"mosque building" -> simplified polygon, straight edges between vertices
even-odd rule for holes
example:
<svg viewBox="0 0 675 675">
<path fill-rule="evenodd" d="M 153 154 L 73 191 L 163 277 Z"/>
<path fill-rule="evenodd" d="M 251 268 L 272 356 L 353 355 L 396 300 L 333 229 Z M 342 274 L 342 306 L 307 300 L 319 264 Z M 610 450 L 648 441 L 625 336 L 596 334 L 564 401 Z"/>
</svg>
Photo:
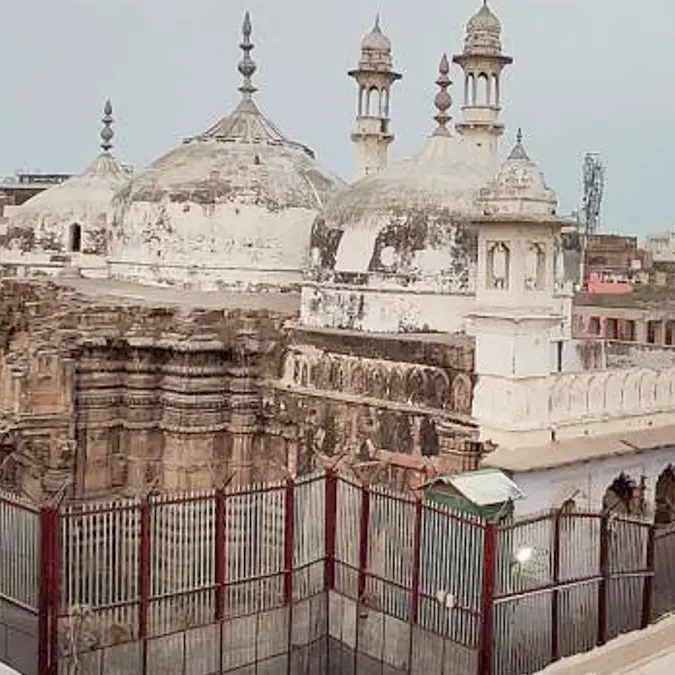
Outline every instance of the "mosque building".
<svg viewBox="0 0 675 675">
<path fill-rule="evenodd" d="M 394 84 L 401 78 L 379 18 L 362 42 L 358 65 L 348 75 L 358 84 L 354 134 L 357 180 L 349 185 L 322 168 L 309 148 L 286 137 L 255 103 L 252 24 L 247 12 L 243 25 L 240 100 L 231 113 L 131 176 L 112 157 L 112 106 L 105 104 L 102 155 L 83 173 L 30 199 L 8 220 L 0 237 L 2 356 L 0 363 L 0 461 L 7 483 L 37 499 L 61 490 L 80 500 L 141 493 L 149 487 L 169 491 L 209 488 L 225 479 L 244 483 L 332 468 L 401 489 L 416 490 L 432 477 L 489 466 L 508 472 L 526 496 L 516 507 L 526 513 L 570 502 L 588 509 L 602 508 L 611 493 L 645 514 L 666 499 L 656 490 L 675 463 L 675 369 L 656 371 L 638 357 L 618 368 L 609 347 L 598 340 L 580 344 L 571 336 L 572 288 L 565 276 L 557 195 L 527 151 L 525 134 L 509 132 L 510 149 L 501 153 L 503 74 L 513 60 L 503 52 L 501 22 L 485 1 L 468 22 L 462 52 L 441 58 L 436 76 L 435 116 L 416 154 L 390 163 L 387 155 L 394 137 L 390 113 Z M 453 122 L 452 67 L 462 73 L 462 108 Z"/>
</svg>

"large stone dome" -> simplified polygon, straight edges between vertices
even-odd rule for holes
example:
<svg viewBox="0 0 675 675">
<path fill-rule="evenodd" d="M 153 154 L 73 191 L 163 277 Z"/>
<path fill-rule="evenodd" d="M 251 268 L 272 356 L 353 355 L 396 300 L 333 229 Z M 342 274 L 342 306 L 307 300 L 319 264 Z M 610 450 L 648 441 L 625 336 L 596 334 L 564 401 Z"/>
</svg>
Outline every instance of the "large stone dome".
<svg viewBox="0 0 675 675">
<path fill-rule="evenodd" d="M 260 112 L 252 97 L 255 89 L 249 80 L 256 67 L 249 56 L 251 25 L 247 14 L 244 25 L 243 58 L 238 67 L 244 78 L 241 101 L 234 111 L 202 134 L 187 140 L 137 175 L 119 196 L 111 258 L 112 274 L 145 282 L 163 284 L 176 283 L 209 289 L 227 287 L 245 290 L 291 288 L 299 285 L 307 256 L 307 244 L 312 223 L 316 215 L 343 183 L 318 165 L 311 150 L 286 138 L 276 126 Z"/>
<path fill-rule="evenodd" d="M 57 273 L 67 263 L 78 266 L 85 275 L 102 276 L 106 274 L 105 257 L 108 251 L 108 239 L 113 220 L 113 201 L 116 193 L 129 182 L 129 173 L 119 165 L 111 153 L 112 129 L 112 105 L 107 101 L 104 110 L 101 153 L 82 173 L 37 194 L 15 210 L 9 220 L 5 234 L 1 238 L 0 261 L 5 264 L 16 264 L 26 266 L 29 273 Z"/>
<path fill-rule="evenodd" d="M 313 225 L 310 247 L 311 262 L 303 289 L 302 320 L 308 326 L 391 332 L 454 330 L 460 325 L 462 313 L 474 289 L 475 259 L 475 234 L 469 222 L 477 210 L 476 201 L 480 189 L 492 177 L 493 171 L 474 147 L 445 128 L 448 118 L 445 111 L 450 104 L 449 97 L 437 97 L 442 109 L 437 118 L 440 126 L 416 156 L 394 163 L 380 173 L 364 178 L 334 198 Z M 447 62 L 445 58 L 440 67 L 447 77 Z M 450 81 L 442 79 L 444 89 Z"/>
</svg>

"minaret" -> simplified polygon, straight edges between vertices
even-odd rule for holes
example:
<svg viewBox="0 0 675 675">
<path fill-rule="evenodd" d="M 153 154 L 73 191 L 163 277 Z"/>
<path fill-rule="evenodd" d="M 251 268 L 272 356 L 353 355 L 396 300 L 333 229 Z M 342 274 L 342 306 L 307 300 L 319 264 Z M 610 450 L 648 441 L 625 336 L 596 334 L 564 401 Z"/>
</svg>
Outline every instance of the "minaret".
<svg viewBox="0 0 675 675">
<path fill-rule="evenodd" d="M 491 182 L 479 191 L 480 215 L 474 218 L 477 234 L 476 309 L 469 315 L 475 340 L 475 370 L 478 382 L 474 392 L 472 415 L 479 423 L 481 440 L 489 440 L 506 447 L 544 444 L 551 439 L 548 404 L 551 374 L 565 369 L 560 338 L 561 325 L 567 318 L 560 313 L 560 304 L 557 299 L 560 273 L 559 234 L 566 221 L 557 215 L 557 195 L 547 184 L 541 171 L 526 152 L 520 130 L 513 149 Z"/>
<path fill-rule="evenodd" d="M 502 54 L 501 33 L 501 23 L 488 6 L 487 0 L 483 0 L 482 8 L 468 21 L 463 53 L 453 56 L 453 62 L 461 66 L 465 77 L 464 88 L 463 119 L 455 125 L 457 129 L 466 139 L 485 152 L 486 159 L 497 169 L 497 150 L 498 140 L 504 130 L 504 125 L 498 120 L 501 107 L 501 77 L 504 67 L 512 63 L 512 58 Z"/>
<path fill-rule="evenodd" d="M 390 132 L 390 94 L 392 85 L 403 76 L 393 70 L 391 44 L 390 40 L 382 33 L 378 14 L 372 31 L 363 38 L 358 69 L 348 72 L 349 76 L 354 78 L 358 85 L 358 93 L 356 129 L 351 138 L 357 148 L 357 179 L 377 172 L 386 167 L 388 148 L 395 136 Z"/>
</svg>

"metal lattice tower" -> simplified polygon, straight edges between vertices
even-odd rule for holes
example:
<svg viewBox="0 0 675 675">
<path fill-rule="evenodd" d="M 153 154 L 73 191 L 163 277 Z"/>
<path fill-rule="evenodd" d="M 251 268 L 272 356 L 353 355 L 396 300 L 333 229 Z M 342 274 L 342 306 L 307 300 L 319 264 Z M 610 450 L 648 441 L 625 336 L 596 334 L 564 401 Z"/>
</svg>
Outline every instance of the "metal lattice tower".
<svg viewBox="0 0 675 675">
<path fill-rule="evenodd" d="M 584 191 L 581 212 L 582 225 L 586 236 L 594 234 L 598 231 L 604 186 L 604 180 L 605 168 L 598 155 L 594 153 L 587 153 L 584 159 L 583 170 L 583 187 Z"/>
<path fill-rule="evenodd" d="M 605 168 L 598 154 L 587 152 L 584 159 L 582 175 L 583 187 L 583 198 L 580 211 L 578 215 L 579 231 L 581 242 L 581 254 L 580 259 L 579 282 L 581 288 L 585 287 L 586 278 L 586 262 L 589 237 L 597 233 L 599 226 L 602 200 L 604 188 L 604 182 Z"/>
</svg>

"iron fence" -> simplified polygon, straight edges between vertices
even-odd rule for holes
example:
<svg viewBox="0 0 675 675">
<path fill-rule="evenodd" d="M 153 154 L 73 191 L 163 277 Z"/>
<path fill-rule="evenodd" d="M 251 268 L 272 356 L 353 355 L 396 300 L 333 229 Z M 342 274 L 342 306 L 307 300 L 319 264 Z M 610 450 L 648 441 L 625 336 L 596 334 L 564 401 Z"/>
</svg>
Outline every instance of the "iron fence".
<svg viewBox="0 0 675 675">
<path fill-rule="evenodd" d="M 645 522 L 587 513 L 554 512 L 500 526 L 386 489 L 361 485 L 329 473 L 312 475 L 294 481 L 207 492 L 41 510 L 3 492 L 0 499 L 0 658 L 26 675 L 91 674 L 213 675 L 222 673 L 369 674 L 526 675 L 559 658 L 592 648 L 619 634 L 639 628 L 675 608 L 675 529 L 659 529 Z"/>
</svg>

